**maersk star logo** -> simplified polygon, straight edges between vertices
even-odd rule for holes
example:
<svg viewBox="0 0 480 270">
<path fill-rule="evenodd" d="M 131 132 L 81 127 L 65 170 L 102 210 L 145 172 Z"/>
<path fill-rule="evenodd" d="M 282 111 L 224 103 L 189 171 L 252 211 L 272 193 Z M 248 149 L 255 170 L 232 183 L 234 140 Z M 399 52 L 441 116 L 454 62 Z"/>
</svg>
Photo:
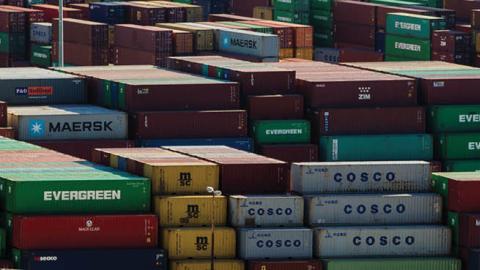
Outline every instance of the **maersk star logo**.
<svg viewBox="0 0 480 270">
<path fill-rule="evenodd" d="M 225 47 L 227 47 L 229 45 L 229 41 L 228 37 L 225 37 L 223 41 Z"/>
<path fill-rule="evenodd" d="M 45 132 L 45 121 L 41 120 L 32 120 L 29 125 L 30 135 L 33 136 L 44 136 Z"/>
</svg>

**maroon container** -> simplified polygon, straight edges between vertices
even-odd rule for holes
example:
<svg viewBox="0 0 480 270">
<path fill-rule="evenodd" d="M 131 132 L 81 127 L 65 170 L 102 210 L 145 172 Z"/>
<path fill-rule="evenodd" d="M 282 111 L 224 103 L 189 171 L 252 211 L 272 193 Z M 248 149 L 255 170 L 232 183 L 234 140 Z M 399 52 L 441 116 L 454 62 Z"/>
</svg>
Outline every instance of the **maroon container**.
<svg viewBox="0 0 480 270">
<path fill-rule="evenodd" d="M 420 79 L 420 86 L 423 98 L 423 103 L 429 105 L 467 104 L 473 104 L 480 103 L 480 94 L 477 87 L 480 83 L 480 76 L 478 75 L 448 76 L 439 75 Z"/>
<path fill-rule="evenodd" d="M 223 193 L 228 194 L 262 194 L 283 193 L 288 192 L 290 188 L 289 180 L 289 167 L 288 163 L 235 149 L 224 146 L 174 146 L 165 148 L 216 163 L 220 166 L 220 187 Z"/>
<path fill-rule="evenodd" d="M 39 4 L 37 5 L 32 5 L 32 9 L 40 10 L 44 12 L 44 18 L 46 22 L 53 22 L 54 18 L 58 18 L 59 10 L 59 9 L 58 5 Z M 64 14 L 64 18 L 84 19 L 82 18 L 83 14 L 81 10 L 73 8 L 65 7 L 63 9 Z"/>
<path fill-rule="evenodd" d="M 26 17 L 25 13 L 7 8 L 0 7 L 0 32 L 7 32 L 14 33 L 25 32 L 26 26 Z"/>
<path fill-rule="evenodd" d="M 136 139 L 184 138 L 199 138 L 232 137 L 247 137 L 247 115 L 246 111 L 240 110 L 231 110 L 229 111 L 167 111 L 159 112 L 138 112 L 132 115 L 130 123 L 132 134 Z"/>
<path fill-rule="evenodd" d="M 86 20 L 90 18 L 90 11 L 89 4 L 85 3 L 71 3 L 67 5 L 69 7 L 81 10 L 82 14 L 82 18 L 86 19 Z M 53 1 L 57 1 L 59 0 L 55 0 Z"/>
<path fill-rule="evenodd" d="M 299 95 L 267 95 L 263 96 L 248 96 L 248 108 L 249 120 L 269 120 L 292 119 L 299 119 L 303 118 L 304 114 L 304 103 L 303 96 Z"/>
<path fill-rule="evenodd" d="M 15 139 L 16 137 L 16 130 L 14 128 L 10 127 L 0 127 L 0 136 L 12 139 Z"/>
<path fill-rule="evenodd" d="M 87 45 L 75 43 L 68 42 L 64 42 L 64 59 L 66 64 L 77 66 L 87 66 L 104 65 L 108 65 L 108 59 L 109 53 L 108 48 L 98 48 Z M 52 57 L 54 61 L 58 61 L 58 42 L 53 40 L 52 49 Z"/>
<path fill-rule="evenodd" d="M 463 247 L 470 248 L 480 248 L 480 213 L 460 213 L 459 222 L 459 231 L 460 235 L 458 244 Z"/>
<path fill-rule="evenodd" d="M 472 36 L 463 32 L 451 30 L 439 30 L 433 32 L 432 39 L 432 50 L 438 52 L 448 52 L 452 53 L 459 52 L 465 52 L 470 49 L 471 44 L 472 40 Z"/>
<path fill-rule="evenodd" d="M 445 0 L 443 1 L 444 5 L 444 8 L 448 9 L 452 9 L 456 11 L 458 21 L 470 22 L 471 20 L 472 14 L 472 10 L 475 9 L 480 9 L 480 1 L 464 0 Z"/>
<path fill-rule="evenodd" d="M 192 33 L 185 31 L 177 30 L 173 30 L 173 54 L 177 56 L 192 54 L 194 50 L 193 33 Z"/>
<path fill-rule="evenodd" d="M 97 47 L 104 48 L 108 46 L 108 25 L 103 23 L 94 22 L 82 20 L 65 18 L 64 21 L 64 38 L 65 42 L 82 44 L 87 45 L 91 45 Z M 58 40 L 58 19 L 53 21 L 52 35 L 54 40 Z"/>
<path fill-rule="evenodd" d="M 470 65 L 472 61 L 472 59 L 470 55 L 470 53 L 466 53 L 458 52 L 460 53 L 450 52 L 441 52 L 433 51 L 432 54 L 431 60 L 434 61 L 442 61 L 452 63 L 462 64 L 466 65 Z"/>
<path fill-rule="evenodd" d="M 172 30 L 166 29 L 150 26 L 143 26 L 128 24 L 120 24 L 115 26 L 115 45 L 117 46 L 136 49 L 144 51 L 155 52 L 160 52 L 162 51 L 171 52 L 172 42 L 172 37 L 173 35 Z"/>
<path fill-rule="evenodd" d="M 440 161 L 431 161 L 430 163 L 431 167 L 431 171 L 434 172 L 440 172 L 444 171 L 442 169 L 443 165 L 442 167 L 442 162 Z"/>
<path fill-rule="evenodd" d="M 297 48 L 312 48 L 313 46 L 313 28 L 312 26 L 282 22 L 274 21 L 267 21 L 272 25 L 284 26 L 292 28 L 294 36 L 294 47 Z"/>
<path fill-rule="evenodd" d="M 154 247 L 157 245 L 158 231 L 158 218 L 154 215 L 80 215 L 76 216 L 13 216 L 12 246 L 19 249 L 57 249 L 80 248 L 141 248 Z"/>
<path fill-rule="evenodd" d="M 294 28 L 290 26 L 278 24 L 274 22 L 270 21 L 263 20 L 261 21 L 248 21 L 249 24 L 252 24 L 262 26 L 270 27 L 273 29 L 273 33 L 277 35 L 278 35 L 280 46 L 280 48 L 294 48 L 295 41 Z"/>
<path fill-rule="evenodd" d="M 363 48 L 347 47 L 343 47 L 339 49 L 339 62 L 380 62 L 384 60 L 384 54 L 380 52 L 375 51 L 372 49 Z"/>
<path fill-rule="evenodd" d="M 31 23 L 40 22 L 44 22 L 44 17 L 45 15 L 43 11 L 34 9 L 21 7 L 13 6 L 1 6 L 2 9 L 7 9 L 15 11 L 17 11 L 25 13 L 26 22 L 27 28 Z"/>
<path fill-rule="evenodd" d="M 259 149 L 259 154 L 275 159 L 283 161 L 290 163 L 297 162 L 309 162 L 318 161 L 318 146 L 313 144 L 295 145 L 261 145 Z"/>
<path fill-rule="evenodd" d="M 374 27 L 376 26 L 376 9 L 378 5 L 369 3 L 355 1 L 341 0 L 335 2 L 333 6 L 334 22 L 341 22 L 358 25 L 366 25 Z M 357 26 L 353 27 L 356 28 Z"/>
<path fill-rule="evenodd" d="M 158 23 L 167 22 L 167 13 L 166 15 L 167 10 L 165 7 L 153 6 L 153 5 L 133 3 L 128 4 L 129 19 L 129 23 L 140 25 L 148 25 L 152 26 Z"/>
<path fill-rule="evenodd" d="M 230 1 L 232 13 L 238 15 L 244 16 L 253 17 L 253 8 L 261 6 L 259 7 L 271 6 L 271 0 L 251 0 L 247 1 L 241 0 L 232 0 Z M 214 17 L 213 16 L 208 18 L 210 19 Z M 220 18 L 224 18 L 226 17 L 222 17 Z M 221 20 L 223 19 L 218 19 Z"/>
<path fill-rule="evenodd" d="M 0 127 L 6 127 L 7 125 L 7 103 L 2 101 L 0 101 Z"/>
<path fill-rule="evenodd" d="M 162 52 L 158 53 L 139 50 L 140 49 L 135 49 L 120 47 L 117 46 L 113 48 L 113 57 L 112 62 L 116 65 L 153 65 L 162 67 L 166 67 L 167 63 L 167 58 L 172 54 L 167 52 Z"/>
<path fill-rule="evenodd" d="M 248 270 L 322 270 L 322 263 L 318 260 L 306 260 L 302 261 L 252 261 L 248 262 Z"/>
<path fill-rule="evenodd" d="M 337 22 L 334 27 L 335 41 L 339 43 L 347 43 L 356 44 L 367 47 L 371 48 L 375 48 L 375 35 L 376 29 L 374 26 L 356 25 L 349 23 Z"/>
<path fill-rule="evenodd" d="M 12 262 L 8 260 L 5 259 L 1 259 L 0 262 L 0 268 L 11 269 L 13 269 L 14 266 Z"/>
<path fill-rule="evenodd" d="M 480 28 L 480 9 L 474 9 L 470 12 L 472 12 L 471 19 L 471 27 L 476 30 L 479 30 Z"/>
<path fill-rule="evenodd" d="M 208 21 L 213 22 L 214 22 L 221 21 L 219 22 L 226 21 L 248 21 L 259 20 L 261 19 L 252 18 L 253 14 L 253 9 L 252 11 L 252 15 L 245 16 L 230 14 L 209 14 Z M 265 0 L 265 3 L 268 3 L 268 0 Z M 270 6 L 270 4 L 266 4 L 268 5 L 263 5 L 266 6 Z"/>
<path fill-rule="evenodd" d="M 386 29 L 386 18 L 388 13 L 407 13 L 421 15 L 435 15 L 434 12 L 426 10 L 411 8 L 382 5 L 378 5 L 376 11 L 376 13 L 377 27 L 381 29 Z"/>
</svg>

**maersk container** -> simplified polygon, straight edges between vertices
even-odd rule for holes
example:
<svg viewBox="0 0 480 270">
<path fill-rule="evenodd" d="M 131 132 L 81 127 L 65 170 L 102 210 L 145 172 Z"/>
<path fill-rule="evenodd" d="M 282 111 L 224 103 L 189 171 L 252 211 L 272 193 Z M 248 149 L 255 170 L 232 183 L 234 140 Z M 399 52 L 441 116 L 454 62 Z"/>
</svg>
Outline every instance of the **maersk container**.
<svg viewBox="0 0 480 270">
<path fill-rule="evenodd" d="M 123 112 L 111 110 L 100 107 L 88 105 L 56 105 L 52 106 L 42 106 L 8 107 L 8 121 L 11 126 L 17 129 L 18 139 L 30 141 L 41 140 L 89 139 L 128 139 L 128 115 Z"/>
<path fill-rule="evenodd" d="M 480 169 L 480 160 L 448 160 L 443 162 L 444 167 L 444 171 L 449 172 L 468 172 L 479 171 Z"/>
<path fill-rule="evenodd" d="M 310 122 L 305 120 L 258 120 L 260 121 L 255 121 L 252 127 L 252 132 L 254 137 L 257 144 L 268 144 L 291 143 L 309 143 L 311 131 Z"/>
<path fill-rule="evenodd" d="M 226 225 L 227 219 L 227 198 L 224 196 L 216 196 L 214 200 L 211 196 L 156 196 L 153 200 L 155 213 L 160 217 L 159 227 L 174 227 L 185 226 L 189 227 L 202 226 L 210 226 L 214 222 L 216 226 Z"/>
<path fill-rule="evenodd" d="M 92 270 L 103 270 L 107 269 L 126 270 L 134 269 L 151 270 L 167 270 L 167 256 L 164 250 L 160 249 L 99 249 L 49 250 L 17 250 L 13 249 L 13 256 L 16 268 L 35 270 L 83 270 L 87 269 Z"/>
<path fill-rule="evenodd" d="M 34 43 L 42 44 L 47 45 L 51 45 L 52 41 L 52 23 L 40 22 L 36 23 L 32 23 L 30 27 L 30 41 Z"/>
<path fill-rule="evenodd" d="M 446 29 L 446 23 L 444 19 L 440 17 L 427 16 L 405 13 L 388 13 L 386 17 L 386 34 L 392 34 L 402 36 L 411 37 L 429 40 L 432 36 L 434 31 Z"/>
<path fill-rule="evenodd" d="M 432 185 L 430 181 L 431 167 L 428 162 L 420 161 L 379 161 L 377 162 L 323 162 L 301 163 L 293 163 L 291 169 L 291 174 L 292 190 L 304 194 L 333 193 L 370 192 L 401 193 L 402 192 L 428 192 L 432 190 Z"/>
<path fill-rule="evenodd" d="M 249 152 L 253 152 L 253 139 L 246 137 L 244 138 L 221 138 L 199 139 L 175 139 L 153 140 L 140 140 L 139 143 L 141 147 L 151 147 L 174 146 L 182 146 L 205 145 L 222 145 Z"/>
<path fill-rule="evenodd" d="M 300 259 L 307 259 L 312 257 L 312 240 L 313 234 L 311 229 L 303 228 L 292 228 L 288 229 L 268 228 L 264 229 L 248 228 L 242 228 L 237 230 L 238 252 L 239 258 L 247 260 L 258 259 L 275 259 L 279 258 Z"/>
<path fill-rule="evenodd" d="M 376 135 L 328 136 L 320 137 L 319 149 L 320 159 L 327 161 L 363 161 L 368 160 L 372 161 L 393 160 L 422 160 L 429 161 L 433 159 L 433 140 L 431 135 L 427 134 L 409 134 L 407 135 Z"/>
<path fill-rule="evenodd" d="M 229 197 L 229 216 L 230 224 L 235 227 L 264 227 L 303 226 L 304 214 L 304 201 L 302 197 L 298 196 L 274 195 L 234 195 Z"/>
<path fill-rule="evenodd" d="M 386 36 L 385 54 L 392 56 L 401 57 L 414 60 L 419 60 L 423 61 L 431 59 L 431 44 L 430 40 L 426 40 L 407 37 L 400 36 L 396 35 L 388 34 Z"/>
<path fill-rule="evenodd" d="M 172 260 L 168 263 L 170 264 L 169 270 L 213 270 L 211 267 L 211 260 Z M 245 270 L 245 263 L 240 260 L 231 260 L 219 259 L 221 260 L 216 259 L 214 262 L 214 270 Z"/>
<path fill-rule="evenodd" d="M 480 133 L 452 133 L 450 134 L 442 134 L 437 136 L 436 141 L 436 149 L 438 158 L 443 159 L 480 159 Z"/>
<path fill-rule="evenodd" d="M 305 196 L 306 219 L 309 226 L 345 225 L 384 225 L 407 224 L 437 224 L 442 222 L 442 200 L 441 196 L 433 193 L 414 193 L 410 194 L 329 194 Z"/>
<path fill-rule="evenodd" d="M 223 52 L 240 54 L 265 58 L 270 57 L 279 58 L 279 39 L 277 35 L 267 34 L 241 30 L 231 30 L 223 29 L 219 31 L 218 47 L 220 52 Z"/>
<path fill-rule="evenodd" d="M 375 258 L 353 259 L 330 259 L 322 260 L 327 270 L 350 270 L 354 269 L 357 270 L 387 270 L 462 270 L 460 259 L 453 258 L 429 257 L 430 258 L 422 257 L 411 257 L 409 258 Z"/>
<path fill-rule="evenodd" d="M 446 105 L 442 106 L 431 106 L 428 110 L 428 125 L 431 132 L 465 132 L 480 131 L 480 105 Z"/>
<path fill-rule="evenodd" d="M 314 252 L 316 257 L 323 258 L 348 257 L 377 256 L 397 256 L 401 257 L 412 256 L 447 256 L 450 254 L 452 237 L 450 229 L 446 226 L 428 225 L 419 225 L 417 226 L 390 226 L 386 227 L 374 226 L 344 227 L 320 227 L 315 229 Z"/>
</svg>

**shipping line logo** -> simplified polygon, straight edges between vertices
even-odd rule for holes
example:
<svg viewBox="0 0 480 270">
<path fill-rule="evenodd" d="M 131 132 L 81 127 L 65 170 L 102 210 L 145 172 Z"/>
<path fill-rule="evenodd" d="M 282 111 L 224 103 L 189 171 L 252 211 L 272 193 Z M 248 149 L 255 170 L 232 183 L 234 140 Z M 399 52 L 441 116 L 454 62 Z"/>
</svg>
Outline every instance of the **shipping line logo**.
<svg viewBox="0 0 480 270">
<path fill-rule="evenodd" d="M 200 209 L 199 205 L 194 204 L 190 204 L 188 205 L 187 206 L 186 215 L 187 216 L 180 219 L 180 222 L 184 224 L 188 224 L 191 218 L 192 219 L 198 219 L 200 214 Z"/>
<path fill-rule="evenodd" d="M 206 250 L 208 249 L 209 241 L 208 242 L 208 237 L 196 237 L 196 241 L 195 245 L 197 250 L 199 251 Z"/>
<path fill-rule="evenodd" d="M 192 178 L 191 173 L 187 172 L 182 172 L 179 174 L 179 178 L 178 180 L 180 184 L 180 186 L 184 187 L 185 186 L 191 186 L 192 182 Z"/>
<path fill-rule="evenodd" d="M 54 91 L 53 92 L 53 87 L 49 86 L 32 86 L 28 87 L 19 87 L 15 88 L 15 95 L 18 96 L 23 96 L 34 97 L 38 98 L 41 97 L 52 96 Z"/>
<path fill-rule="evenodd" d="M 43 201 L 80 201 L 97 200 L 101 201 L 116 200 L 121 200 L 121 190 L 79 190 L 75 191 L 44 191 Z"/>
<path fill-rule="evenodd" d="M 113 131 L 112 124 L 114 123 L 111 121 L 97 121 L 75 122 L 52 122 L 48 123 L 48 129 L 45 120 L 31 120 L 29 123 L 29 131 L 31 136 L 38 137 L 45 136 L 47 129 L 49 133 L 72 132 L 102 132 Z"/>
<path fill-rule="evenodd" d="M 94 226 L 94 224 L 92 220 L 87 220 L 84 227 L 80 227 L 79 226 L 78 231 L 83 232 L 97 232 L 101 230 L 99 226 Z"/>
<path fill-rule="evenodd" d="M 225 37 L 223 41 L 225 47 L 229 47 L 230 46 L 246 48 L 253 49 L 257 49 L 257 41 L 253 40 L 246 39 L 232 38 Z"/>
<path fill-rule="evenodd" d="M 45 136 L 45 121 L 43 120 L 31 120 L 29 123 L 29 131 L 31 136 L 34 137 L 41 137 Z"/>
</svg>

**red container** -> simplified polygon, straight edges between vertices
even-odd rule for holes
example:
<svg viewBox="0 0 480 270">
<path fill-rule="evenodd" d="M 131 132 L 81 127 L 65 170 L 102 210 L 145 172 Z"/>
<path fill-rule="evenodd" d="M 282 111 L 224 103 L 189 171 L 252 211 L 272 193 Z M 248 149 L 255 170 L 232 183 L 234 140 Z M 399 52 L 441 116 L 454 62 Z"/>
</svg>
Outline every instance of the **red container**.
<svg viewBox="0 0 480 270">
<path fill-rule="evenodd" d="M 380 52 L 375 51 L 372 49 L 362 48 L 348 47 L 344 47 L 342 46 L 339 50 L 339 62 L 380 62 L 384 60 L 384 54 Z M 337 47 L 341 47 L 339 46 L 337 45 Z"/>
<path fill-rule="evenodd" d="M 304 103 L 303 96 L 299 95 L 267 95 L 263 96 L 248 96 L 248 108 L 249 120 L 269 120 L 292 119 L 300 119 L 304 117 Z"/>
<path fill-rule="evenodd" d="M 386 29 L 386 17 L 388 13 L 407 13 L 421 15 L 431 15 L 431 16 L 435 15 L 434 12 L 426 10 L 417 9 L 413 8 L 401 7 L 382 5 L 378 5 L 376 11 L 376 13 L 377 27 L 381 29 Z M 455 1 L 457 0 L 452 0 Z"/>
<path fill-rule="evenodd" d="M 28 8 L 13 6 L 1 6 L 2 9 L 7 9 L 15 11 L 17 11 L 25 13 L 26 22 L 27 24 L 25 25 L 29 26 L 29 24 L 37 22 L 44 22 L 44 12 L 40 10 Z"/>
<path fill-rule="evenodd" d="M 128 148 L 135 147 L 134 141 L 122 140 L 77 140 L 73 141 L 35 141 L 30 143 L 41 146 L 48 149 L 54 150 L 59 152 L 87 160 L 93 161 L 92 156 L 93 150 L 97 148 Z"/>
<path fill-rule="evenodd" d="M 480 248 L 480 213 L 460 213 L 459 222 L 459 231 L 460 235 L 458 244 L 463 247 L 470 248 Z"/>
<path fill-rule="evenodd" d="M 269 23 L 273 25 L 284 26 L 289 27 L 293 29 L 294 37 L 294 47 L 297 48 L 309 48 L 313 47 L 313 28 L 312 26 L 296 24 L 274 21 L 268 21 Z"/>
<path fill-rule="evenodd" d="M 470 65 L 472 61 L 471 62 L 472 59 L 470 55 L 470 53 L 465 53 L 459 52 L 461 53 L 449 52 L 441 52 L 433 51 L 432 54 L 431 60 L 434 61 L 442 61 L 452 63 L 462 64 L 466 65 Z"/>
<path fill-rule="evenodd" d="M 315 136 L 364 134 L 388 134 L 411 133 L 425 133 L 426 126 L 425 119 L 425 109 L 422 107 L 387 107 L 385 108 L 340 108 L 324 109 L 314 112 L 312 119 L 312 128 Z"/>
<path fill-rule="evenodd" d="M 294 34 L 294 28 L 290 26 L 278 24 L 274 22 L 270 21 L 266 21 L 262 20 L 263 21 L 248 21 L 249 24 L 252 24 L 262 26 L 270 27 L 273 29 L 273 33 L 277 35 L 278 35 L 279 40 L 280 48 L 294 48 L 295 43 Z"/>
<path fill-rule="evenodd" d="M 247 270 L 322 270 L 322 263 L 318 260 L 306 260 L 302 261 L 249 261 Z"/>
<path fill-rule="evenodd" d="M 442 172 L 442 162 L 440 161 L 431 161 L 430 163 L 431 167 L 431 171 L 434 172 Z"/>
<path fill-rule="evenodd" d="M 477 191 L 480 190 L 480 177 L 478 180 L 474 179 L 470 179 L 466 180 L 453 178 L 448 180 L 448 204 L 447 206 L 449 211 L 460 212 L 473 212 L 480 211 L 480 197 Z"/>
<path fill-rule="evenodd" d="M 169 111 L 147 112 L 138 112 L 132 115 L 130 123 L 132 130 L 132 136 L 138 139 L 183 138 L 245 137 L 247 136 L 247 113 L 243 110 L 231 110 L 227 111 Z"/>
<path fill-rule="evenodd" d="M 64 38 L 65 42 L 73 43 L 77 44 L 90 45 L 93 47 L 103 48 L 104 49 L 108 48 L 108 25 L 103 23 L 94 22 L 82 20 L 65 18 L 64 23 Z M 52 35 L 54 40 L 58 40 L 58 19 L 53 21 Z"/>
<path fill-rule="evenodd" d="M 263 7 L 267 6 L 271 6 L 271 0 L 251 0 L 247 1 L 241 0 L 232 0 L 230 1 L 231 5 L 231 9 L 233 14 L 244 16 L 253 17 L 253 11 L 254 7 L 263 6 Z M 226 17 L 214 16 L 210 15 L 209 19 L 212 20 L 212 18 L 221 18 L 220 21 Z"/>
<path fill-rule="evenodd" d="M 115 26 L 115 45 L 122 47 L 136 49 L 156 53 L 164 51 L 167 52 L 171 52 L 172 48 L 172 38 L 173 34 L 172 30 L 166 29 L 150 26 L 143 26 L 128 24 L 120 24 Z"/>
<path fill-rule="evenodd" d="M 1 259 L 0 262 L 0 268 L 11 269 L 13 269 L 14 266 L 12 262 L 8 260 L 4 259 Z"/>
<path fill-rule="evenodd" d="M 81 10 L 82 14 L 82 18 L 86 20 L 90 18 L 90 11 L 89 4 L 87 3 L 70 3 L 72 4 L 68 4 L 68 7 Z M 57 1 L 59 0 L 55 0 L 53 1 Z"/>
<path fill-rule="evenodd" d="M 14 216 L 13 221 L 12 244 L 15 248 L 24 249 L 57 249 L 80 248 L 139 248 L 156 247 L 158 240 L 158 221 L 156 215 L 95 215 L 93 216 Z"/>
<path fill-rule="evenodd" d="M 259 150 L 259 154 L 275 159 L 290 163 L 297 162 L 309 162 L 318 161 L 318 146 L 313 144 L 295 145 L 261 145 Z"/>
<path fill-rule="evenodd" d="M 375 48 L 375 36 L 376 30 L 375 26 L 363 25 L 355 25 L 350 23 L 336 22 L 335 25 L 334 32 L 335 38 L 335 42 L 340 43 L 347 43 L 359 45 L 371 48 Z"/>
<path fill-rule="evenodd" d="M 2 101 L 0 101 L 0 127 L 6 127 L 7 125 L 7 103 Z"/>
<path fill-rule="evenodd" d="M 448 76 L 439 75 L 423 78 L 420 81 L 420 86 L 422 93 L 423 103 L 429 105 L 467 104 L 476 104 L 480 103 L 480 94 L 477 87 L 480 83 L 480 75 Z"/>
<path fill-rule="evenodd" d="M 472 14 L 472 10 L 475 9 L 480 9 L 480 1 L 464 0 L 445 0 L 443 1 L 444 5 L 444 8 L 448 9 L 452 9 L 456 11 L 457 19 L 459 21 L 470 22 L 471 20 Z"/>
<path fill-rule="evenodd" d="M 25 32 L 26 26 L 27 28 L 26 21 L 26 17 L 25 13 L 7 8 L 4 8 L 0 6 L 0 32 L 7 32 L 14 33 Z"/>
<path fill-rule="evenodd" d="M 108 65 L 109 59 L 109 52 L 108 47 L 99 48 L 88 45 L 81 44 L 68 42 L 64 42 L 64 59 L 66 64 L 77 66 L 89 66 L 104 65 Z M 53 40 L 52 51 L 52 57 L 54 61 L 58 61 L 58 42 Z"/>
<path fill-rule="evenodd" d="M 334 3 L 333 7 L 334 21 L 337 22 L 341 22 L 358 25 L 366 25 L 374 27 L 376 26 L 376 9 L 378 5 L 369 3 L 354 1 L 343 0 L 339 0 Z M 356 26 L 352 28 L 356 28 Z"/>
<path fill-rule="evenodd" d="M 44 18 L 46 22 L 53 22 L 54 18 L 58 18 L 59 11 L 57 10 L 59 9 L 57 5 L 39 4 L 36 5 L 32 5 L 33 10 L 34 9 L 41 10 L 44 12 Z M 81 10 L 67 7 L 64 7 L 63 10 L 64 14 L 64 18 L 68 18 L 81 19 L 83 14 Z"/>
<path fill-rule="evenodd" d="M 14 128 L 10 127 L 0 127 L 0 136 L 12 139 L 15 139 L 16 137 L 16 130 Z"/>
<path fill-rule="evenodd" d="M 290 188 L 289 179 L 289 167 L 288 163 L 235 149 L 223 146 L 180 146 L 164 147 L 164 148 L 216 163 L 220 166 L 220 184 L 222 192 L 226 194 L 262 194 L 283 193 L 288 192 Z"/>
</svg>

